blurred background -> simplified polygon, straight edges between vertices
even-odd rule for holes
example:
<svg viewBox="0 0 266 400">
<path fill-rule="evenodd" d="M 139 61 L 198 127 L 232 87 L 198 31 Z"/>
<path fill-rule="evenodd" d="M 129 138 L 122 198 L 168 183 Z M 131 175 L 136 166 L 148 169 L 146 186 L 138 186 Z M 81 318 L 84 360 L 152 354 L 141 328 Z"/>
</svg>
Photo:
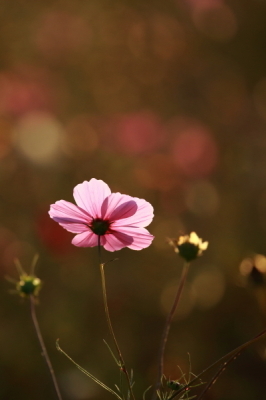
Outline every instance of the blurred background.
<svg viewBox="0 0 266 400">
<path fill-rule="evenodd" d="M 165 319 L 173 299 L 183 263 L 164 239 L 195 231 L 209 243 L 209 249 L 192 266 L 182 300 L 171 330 L 166 351 L 165 372 L 172 379 L 177 379 L 191 367 L 195 375 L 221 356 L 260 332 L 266 326 L 266 300 L 264 283 L 266 238 L 266 0 L 194 0 L 150 1 L 128 0 L 46 1 L 1 0 L 0 5 L 0 302 L 0 398 L 4 400 L 44 400 L 56 398 L 31 322 L 29 302 L 9 293 L 14 287 L 4 279 L 6 275 L 19 278 L 13 261 L 17 256 L 28 273 L 34 254 L 41 254 L 36 273 L 44 282 L 37 311 L 40 324 L 65 400 L 85 400 L 110 399 L 110 395 L 88 379 L 55 349 L 55 340 L 59 337 L 62 348 L 82 366 L 112 387 L 119 379 L 117 368 L 102 339 L 111 342 L 104 315 L 96 248 L 80 249 L 71 245 L 72 236 L 48 217 L 49 205 L 60 199 L 71 201 L 74 186 L 93 177 L 106 181 L 112 190 L 146 199 L 155 207 L 155 219 L 148 229 L 156 236 L 152 246 L 140 252 L 124 249 L 114 254 L 103 252 L 104 261 L 119 257 L 118 261 L 107 265 L 106 274 L 110 310 L 115 331 L 128 367 L 134 369 L 136 398 L 140 399 L 144 390 L 156 380 L 158 347 Z M 224 373 L 205 398 L 219 400 L 266 398 L 265 377 L 265 340 L 261 340 L 243 353 Z"/>
</svg>

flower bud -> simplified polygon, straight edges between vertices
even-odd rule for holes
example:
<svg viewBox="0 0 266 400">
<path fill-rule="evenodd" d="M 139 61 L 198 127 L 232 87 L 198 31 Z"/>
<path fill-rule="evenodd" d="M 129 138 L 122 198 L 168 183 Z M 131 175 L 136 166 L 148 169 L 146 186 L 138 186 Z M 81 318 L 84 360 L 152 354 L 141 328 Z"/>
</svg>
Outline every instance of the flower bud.
<svg viewBox="0 0 266 400">
<path fill-rule="evenodd" d="M 31 275 L 24 274 L 20 276 L 20 278 L 19 282 L 17 282 L 16 286 L 17 292 L 18 292 L 20 296 L 25 297 L 32 295 L 35 297 L 37 297 L 41 288 L 42 283 L 40 279 L 35 276 Z"/>
<path fill-rule="evenodd" d="M 39 278 L 35 276 L 34 271 L 38 258 L 38 255 L 36 254 L 33 259 L 31 267 L 31 274 L 27 274 L 23 269 L 21 264 L 19 260 L 17 259 L 14 260 L 17 269 L 19 274 L 19 279 L 18 281 L 10 277 L 6 277 L 8 281 L 9 281 L 14 284 L 15 284 L 16 289 L 11 292 L 14 293 L 18 294 L 22 297 L 27 297 L 32 296 L 37 297 L 41 288 L 42 284 L 42 282 Z"/>
<path fill-rule="evenodd" d="M 244 278 L 243 283 L 247 283 L 257 287 L 261 286 L 265 286 L 266 282 L 266 257 L 260 254 L 256 254 L 251 257 L 247 258 L 246 258 L 241 262 L 240 267 L 239 266 L 241 276 Z"/>
<path fill-rule="evenodd" d="M 174 247 L 175 252 L 176 252 L 183 258 L 188 262 L 192 261 L 198 257 L 202 255 L 203 251 L 207 249 L 208 245 L 208 242 L 202 242 L 202 239 L 198 237 L 196 233 L 194 232 L 193 232 L 188 235 L 181 236 L 177 239 L 169 239 L 168 241 L 170 245 Z"/>
<path fill-rule="evenodd" d="M 173 390 L 178 390 L 182 388 L 184 386 L 177 381 L 171 380 L 172 381 L 168 381 L 167 384 L 168 387 Z"/>
</svg>

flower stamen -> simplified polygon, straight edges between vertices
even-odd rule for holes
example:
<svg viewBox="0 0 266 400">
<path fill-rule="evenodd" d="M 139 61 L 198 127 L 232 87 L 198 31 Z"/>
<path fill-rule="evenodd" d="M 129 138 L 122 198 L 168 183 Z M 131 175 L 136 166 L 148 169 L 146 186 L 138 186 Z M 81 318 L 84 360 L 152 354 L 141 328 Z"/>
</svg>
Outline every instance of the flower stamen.
<svg viewBox="0 0 266 400">
<path fill-rule="evenodd" d="M 108 221 L 100 219 L 94 219 L 92 222 L 91 226 L 90 224 L 90 229 L 97 235 L 101 236 L 105 235 L 109 228 L 110 224 Z"/>
</svg>

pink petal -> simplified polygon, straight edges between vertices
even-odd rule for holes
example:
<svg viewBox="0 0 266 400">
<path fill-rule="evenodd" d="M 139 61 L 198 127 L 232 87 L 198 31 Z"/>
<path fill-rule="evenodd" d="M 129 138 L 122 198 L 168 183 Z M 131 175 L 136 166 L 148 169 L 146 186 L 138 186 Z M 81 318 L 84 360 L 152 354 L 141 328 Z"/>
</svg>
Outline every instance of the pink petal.
<svg viewBox="0 0 266 400">
<path fill-rule="evenodd" d="M 60 226 L 61 226 L 68 231 L 74 233 L 80 233 L 85 232 L 89 230 L 88 226 L 84 224 L 80 224 L 67 222 L 68 223 L 63 222 L 55 221 L 58 222 Z"/>
<path fill-rule="evenodd" d="M 87 224 L 91 223 L 91 218 L 86 212 L 75 205 L 69 202 L 61 200 L 50 206 L 49 214 L 52 219 L 59 223 L 62 227 L 71 232 L 75 233 L 79 233 L 88 230 Z"/>
<path fill-rule="evenodd" d="M 111 190 L 107 184 L 101 180 L 99 180 L 92 178 L 89 182 L 85 181 L 82 183 L 77 185 L 74 189 L 73 195 L 76 202 L 78 206 L 85 210 L 89 213 L 91 217 L 96 218 L 101 218 L 101 208 L 104 200 L 111 194 Z"/>
<path fill-rule="evenodd" d="M 126 234 L 118 232 L 113 232 L 103 236 L 103 243 L 102 243 L 105 249 L 109 251 L 114 251 L 119 250 L 132 244 L 133 240 L 134 239 Z"/>
<path fill-rule="evenodd" d="M 134 250 L 140 250 L 144 248 L 147 248 L 152 242 L 154 238 L 154 236 L 149 233 L 147 229 L 143 228 L 131 227 L 119 227 L 119 232 L 115 231 L 113 235 L 118 237 L 123 234 L 127 235 L 127 236 L 132 238 L 132 243 L 128 244 L 127 247 Z"/>
<path fill-rule="evenodd" d="M 119 227 L 126 226 L 130 226 L 132 225 L 140 227 L 144 227 L 150 224 L 152 220 L 154 215 L 153 210 L 154 212 L 152 205 L 148 202 L 143 199 L 140 199 L 134 197 L 130 199 L 132 200 L 136 203 L 137 207 L 137 209 L 134 215 L 126 217 L 117 218 L 112 225 L 112 228 L 119 228 L 116 230 L 120 230 Z"/>
<path fill-rule="evenodd" d="M 79 247 L 94 247 L 98 245 L 98 235 L 97 235 L 90 231 L 88 231 L 86 232 L 80 233 L 75 236 L 72 240 L 72 244 Z"/>
<path fill-rule="evenodd" d="M 137 205 L 133 198 L 130 196 L 119 193 L 113 193 L 105 199 L 102 205 L 102 218 L 108 219 L 111 222 L 120 219 L 128 218 L 132 216 L 136 213 L 137 209 Z"/>
</svg>

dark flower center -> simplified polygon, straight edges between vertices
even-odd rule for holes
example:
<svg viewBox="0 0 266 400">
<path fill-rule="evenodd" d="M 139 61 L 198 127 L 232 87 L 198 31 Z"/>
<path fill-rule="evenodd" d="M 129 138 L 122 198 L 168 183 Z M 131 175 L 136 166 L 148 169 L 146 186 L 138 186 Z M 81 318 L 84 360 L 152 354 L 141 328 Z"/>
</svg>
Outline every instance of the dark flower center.
<svg viewBox="0 0 266 400">
<path fill-rule="evenodd" d="M 180 256 L 184 258 L 188 262 L 193 260 L 197 258 L 198 254 L 199 248 L 198 246 L 194 244 L 189 242 L 185 242 L 180 245 L 177 245 L 177 247 L 179 251 Z"/>
<path fill-rule="evenodd" d="M 103 235 L 108 231 L 110 224 L 109 222 L 101 219 L 94 219 L 90 227 L 93 232 L 97 235 Z"/>
<path fill-rule="evenodd" d="M 21 280 L 18 282 L 17 287 L 18 292 L 23 296 L 32 295 L 37 295 L 41 287 L 41 281 L 37 278 L 34 276 L 21 276 Z"/>
</svg>

